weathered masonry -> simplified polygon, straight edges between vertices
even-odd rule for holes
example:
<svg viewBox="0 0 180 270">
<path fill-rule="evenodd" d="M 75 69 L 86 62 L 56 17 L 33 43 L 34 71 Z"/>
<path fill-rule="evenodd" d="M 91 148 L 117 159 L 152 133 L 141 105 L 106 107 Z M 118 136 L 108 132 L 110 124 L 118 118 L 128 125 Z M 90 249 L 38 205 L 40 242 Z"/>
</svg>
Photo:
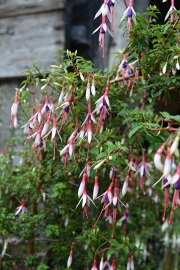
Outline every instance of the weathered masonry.
<svg viewBox="0 0 180 270">
<path fill-rule="evenodd" d="M 42 66 L 48 68 L 56 54 L 56 50 L 60 47 L 64 47 L 64 24 L 63 19 L 64 9 L 63 2 L 59 0 L 35 0 L 37 1 L 30 0 L 26 1 L 12 0 L 0 2 L 0 54 L 1 58 L 0 65 L 0 78 L 6 78 L 19 77 L 24 70 L 26 70 L 33 61 L 40 62 Z"/>
<path fill-rule="evenodd" d="M 64 6 L 62 0 L 0 0 L 0 143 L 0 149 L 2 148 L 2 144 L 5 139 L 9 137 L 11 130 L 9 129 L 10 121 L 10 110 L 12 102 L 12 98 L 14 95 L 16 87 L 20 87 L 20 84 L 23 79 L 22 73 L 30 67 L 32 62 L 39 62 L 39 66 L 49 69 L 56 55 L 57 48 L 64 48 L 65 41 L 64 22 Z"/>
</svg>

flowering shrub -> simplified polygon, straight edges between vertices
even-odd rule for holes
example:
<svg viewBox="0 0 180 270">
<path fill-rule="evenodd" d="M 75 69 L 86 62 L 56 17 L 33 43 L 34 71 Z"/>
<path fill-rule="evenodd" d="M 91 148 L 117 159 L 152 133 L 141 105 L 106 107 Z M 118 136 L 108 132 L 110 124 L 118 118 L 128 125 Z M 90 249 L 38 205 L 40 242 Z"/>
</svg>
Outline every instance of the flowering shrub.
<svg viewBox="0 0 180 270">
<path fill-rule="evenodd" d="M 156 113 L 153 106 L 161 100 L 165 103 L 170 102 L 170 93 L 178 90 L 180 79 L 178 74 L 180 53 L 179 44 L 179 12 L 175 9 L 173 0 L 163 26 L 157 23 L 158 9 L 151 5 L 143 15 L 135 14 L 132 1 L 130 1 L 121 20 L 127 20 L 127 46 L 123 51 L 116 54 L 118 64 L 105 71 L 97 70 L 90 61 L 85 60 L 75 52 L 67 51 L 64 59 L 60 51 L 57 63 L 49 70 L 41 71 L 37 63 L 33 63 L 33 68 L 26 71 L 27 77 L 17 89 L 11 111 L 12 124 L 15 128 L 22 127 L 24 134 L 21 139 L 23 147 L 20 155 L 20 162 L 14 165 L 10 164 L 9 150 L 0 156 L 2 177 L 1 184 L 0 238 L 2 243 L 1 268 L 24 267 L 31 269 L 114 269 L 158 269 L 167 258 L 164 249 L 179 247 L 178 218 L 178 206 L 180 183 L 180 166 L 178 162 L 179 154 L 178 150 L 180 133 L 179 129 L 180 115 L 172 115 L 165 111 Z M 111 35 L 113 30 L 113 13 L 115 1 L 105 1 L 95 16 L 102 15 L 102 24 L 93 32 L 100 31 L 99 40 L 104 58 L 104 36 L 107 30 Z M 111 31 L 107 25 L 106 16 L 112 24 Z"/>
</svg>

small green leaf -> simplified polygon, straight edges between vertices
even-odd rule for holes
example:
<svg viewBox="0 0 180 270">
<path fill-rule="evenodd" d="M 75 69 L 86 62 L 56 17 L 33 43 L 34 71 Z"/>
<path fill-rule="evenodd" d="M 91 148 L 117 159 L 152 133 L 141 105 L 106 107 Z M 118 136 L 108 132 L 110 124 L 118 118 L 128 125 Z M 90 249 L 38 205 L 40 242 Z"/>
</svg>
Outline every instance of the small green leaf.
<svg viewBox="0 0 180 270">
<path fill-rule="evenodd" d="M 141 124 L 140 126 L 137 126 L 130 131 L 129 134 L 129 138 L 131 138 L 138 130 L 142 128 Z"/>
</svg>

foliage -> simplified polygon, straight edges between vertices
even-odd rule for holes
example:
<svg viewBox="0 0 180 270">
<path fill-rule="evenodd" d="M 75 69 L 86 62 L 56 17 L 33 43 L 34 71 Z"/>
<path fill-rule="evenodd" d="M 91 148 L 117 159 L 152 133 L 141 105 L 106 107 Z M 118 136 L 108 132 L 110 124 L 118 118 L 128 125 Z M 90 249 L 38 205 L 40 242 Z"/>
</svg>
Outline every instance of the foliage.
<svg viewBox="0 0 180 270">
<path fill-rule="evenodd" d="M 177 199 L 179 175 L 178 152 L 180 115 L 172 115 L 165 111 L 158 113 L 154 108 L 161 98 L 165 103 L 170 101 L 171 92 L 179 90 L 180 77 L 177 72 L 180 68 L 178 60 L 180 56 L 179 43 L 179 11 L 174 11 L 169 15 L 174 18 L 163 25 L 157 23 L 158 10 L 152 5 L 144 14 L 136 16 L 136 23 L 132 21 L 127 45 L 124 51 L 116 54 L 117 64 L 105 72 L 95 68 L 91 62 L 68 50 L 50 70 L 42 71 L 37 62 L 33 64 L 33 68 L 26 71 L 27 77 L 16 91 L 14 102 L 11 109 L 12 125 L 23 127 L 21 151 L 17 153 L 8 148 L 0 157 L 1 186 L 0 211 L 0 238 L 2 242 L 2 252 L 0 263 L 1 269 L 9 269 L 15 266 L 31 269 L 76 269 L 96 269 L 103 260 L 112 269 L 133 269 L 135 261 L 135 269 L 157 269 L 163 261 L 164 245 L 170 246 L 166 239 L 170 236 L 174 250 L 179 239 L 178 220 Z M 151 187 L 162 176 L 171 184 L 170 188 L 165 187 L 163 192 L 158 186 Z M 162 215 L 164 224 L 174 222 L 165 231 L 161 231 Z M 11 155 L 19 155 L 20 163 L 12 164 Z M 154 166 L 153 157 L 159 157 L 159 163 Z M 172 204 L 167 199 L 168 189 L 170 199 L 174 198 Z M 165 200 L 162 192 L 166 194 Z"/>
</svg>

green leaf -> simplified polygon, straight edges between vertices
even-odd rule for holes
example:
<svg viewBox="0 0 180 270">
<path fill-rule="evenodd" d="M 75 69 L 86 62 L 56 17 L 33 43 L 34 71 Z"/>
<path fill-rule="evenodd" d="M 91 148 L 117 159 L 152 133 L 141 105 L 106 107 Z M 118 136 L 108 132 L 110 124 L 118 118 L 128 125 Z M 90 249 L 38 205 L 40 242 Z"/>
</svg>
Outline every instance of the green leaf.
<svg viewBox="0 0 180 270">
<path fill-rule="evenodd" d="M 137 126 L 130 131 L 129 134 L 129 138 L 131 138 L 138 130 L 142 128 L 141 124 L 140 126 Z"/>
<path fill-rule="evenodd" d="M 107 253 L 107 255 L 111 255 L 115 253 L 117 251 L 114 249 L 109 249 Z"/>
<path fill-rule="evenodd" d="M 174 120 L 178 122 L 180 122 L 180 115 L 174 115 L 176 116 L 171 115 L 167 112 L 160 112 L 161 115 L 165 118 L 170 120 Z"/>
</svg>

